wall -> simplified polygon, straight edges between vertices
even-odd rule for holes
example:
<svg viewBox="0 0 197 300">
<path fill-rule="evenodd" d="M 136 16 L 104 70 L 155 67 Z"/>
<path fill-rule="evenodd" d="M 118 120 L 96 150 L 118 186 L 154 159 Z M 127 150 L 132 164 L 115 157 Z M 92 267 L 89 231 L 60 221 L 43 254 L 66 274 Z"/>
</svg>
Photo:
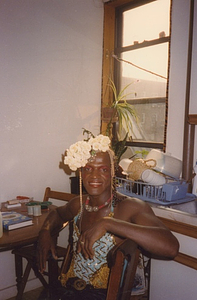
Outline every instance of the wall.
<svg viewBox="0 0 197 300">
<path fill-rule="evenodd" d="M 82 137 L 82 128 L 84 127 L 96 133 L 100 131 L 100 111 L 102 55 L 103 5 L 101 0 L 89 0 L 85 1 L 77 0 L 0 0 L 0 36 L 1 42 L 0 49 L 0 89 L 1 93 L 0 102 L 1 106 L 0 117 L 0 202 L 15 198 L 18 195 L 32 196 L 36 200 L 42 200 L 45 187 L 49 186 L 56 190 L 70 191 L 69 177 L 61 167 L 62 155 L 69 145 Z M 4 274 L 0 273 L 0 299 L 5 299 L 15 295 L 14 259 L 10 252 L 0 253 L 1 270 L 5 270 Z"/>
<path fill-rule="evenodd" d="M 100 100 L 102 45 L 102 5 L 100 0 L 88 0 L 85 4 L 78 0 L 72 1 L 39 0 L 33 1 L 12 0 L 6 1 L 1 0 L 0 5 L 1 65 L 0 81 L 1 89 L 0 133 L 0 149 L 1 153 L 0 162 L 1 167 L 0 174 L 0 181 L 1 185 L 0 196 L 1 201 L 10 199 L 20 194 L 28 195 L 40 199 L 43 195 L 44 188 L 48 185 L 58 189 L 69 190 L 68 178 L 59 167 L 61 156 L 69 145 L 81 136 L 83 126 L 98 133 L 100 121 Z"/>
<path fill-rule="evenodd" d="M 151 260 L 151 273 L 150 296 L 150 300 L 172 300 L 170 299 L 185 300 L 187 299 L 192 300 L 196 300 L 196 273 L 197 271 L 193 269 L 173 261 Z M 184 236 L 180 234 L 175 233 L 180 243 L 180 251 L 196 258 L 197 254 L 197 243 L 196 239 Z"/>
<path fill-rule="evenodd" d="M 183 151 L 183 144 L 184 122 L 185 115 L 184 115 L 186 92 L 187 61 L 188 45 L 189 24 L 190 4 L 190 0 L 173 0 L 172 13 L 172 28 L 171 51 L 171 59 L 169 93 L 169 110 L 168 117 L 167 140 L 167 147 L 166 151 L 171 153 L 180 159 L 182 159 Z M 189 112 L 191 114 L 197 114 L 196 87 L 197 70 L 196 66 L 197 62 L 197 54 L 196 56 L 197 42 L 196 34 L 197 26 L 197 7 L 195 3 L 194 29 L 193 38 L 192 72 L 191 77 L 190 103 Z M 194 161 L 197 157 L 197 131 L 195 137 L 195 142 Z"/>
<path fill-rule="evenodd" d="M 172 17 L 172 31 L 171 54 L 170 84 L 169 87 L 169 111 L 168 118 L 167 141 L 167 147 L 166 151 L 172 153 L 176 158 L 182 159 L 183 149 L 184 116 L 185 100 L 186 87 L 187 65 L 188 39 L 189 25 L 190 0 L 173 0 Z M 194 300 L 196 299 L 196 270 L 184 266 L 175 262 L 171 262 L 152 260 L 151 267 L 150 300 L 163 300 L 176 299 L 183 300 L 187 299 Z M 197 25 L 197 5 L 195 2 L 195 11 L 193 43 L 192 72 L 190 98 L 190 113 L 197 114 L 197 103 L 196 99 L 197 89 L 196 83 L 197 73 L 197 41 L 196 37 Z M 179 235 L 178 237 L 181 247 L 183 253 L 196 257 L 197 241 L 194 239 Z M 195 142 L 194 161 L 197 157 L 197 132 L 195 132 Z"/>
<path fill-rule="evenodd" d="M 69 145 L 82 137 L 82 127 L 88 128 L 95 133 L 99 132 L 100 120 L 100 104 L 101 84 L 103 9 L 102 0 L 89 0 L 85 1 L 77 0 L 0 0 L 0 33 L 1 41 L 0 62 L 1 66 L 0 75 L 1 104 L 0 117 L 0 202 L 11 199 L 20 194 L 32 196 L 37 200 L 42 199 L 45 187 L 50 186 L 56 190 L 69 191 L 69 176 L 60 168 L 61 156 Z M 167 151 L 182 159 L 183 137 L 183 129 L 187 60 L 189 9 L 189 0 L 173 0 L 172 46 L 169 97 L 168 131 L 167 138 Z M 178 264 L 173 264 L 173 272 L 166 268 L 166 279 L 160 278 L 161 268 L 164 275 L 166 263 L 162 262 L 156 275 L 155 288 L 159 284 L 161 288 L 159 292 L 153 300 L 173 299 L 172 295 L 178 289 L 186 289 L 186 282 L 183 275 L 176 284 L 173 280 L 176 275 L 184 271 L 181 265 L 178 270 Z M 0 279 L 0 299 L 4 300 L 15 295 L 14 257 L 9 252 L 0 253 L 1 266 Z M 190 112 L 197 113 L 196 88 L 197 41 L 194 35 L 191 101 Z M 167 289 L 166 282 L 167 277 L 173 283 L 170 287 L 171 296 L 161 297 Z M 193 270 L 187 269 L 187 281 L 193 278 Z M 31 281 L 27 288 L 38 285 L 37 281 Z M 194 292 L 187 290 L 189 300 Z M 197 157 L 197 147 L 195 147 L 195 157 Z M 197 26 L 195 17 L 195 31 Z"/>
</svg>

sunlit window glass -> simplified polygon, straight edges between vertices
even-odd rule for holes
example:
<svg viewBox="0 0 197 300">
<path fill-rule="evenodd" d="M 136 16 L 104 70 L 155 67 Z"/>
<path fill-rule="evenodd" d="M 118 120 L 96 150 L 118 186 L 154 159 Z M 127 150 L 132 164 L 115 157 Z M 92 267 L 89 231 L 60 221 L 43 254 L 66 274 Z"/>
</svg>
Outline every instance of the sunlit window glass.
<svg viewBox="0 0 197 300">
<path fill-rule="evenodd" d="M 146 40 L 151 40 L 156 39 L 160 37 L 169 36 L 169 14 L 170 0 L 158 0 L 152 2 L 124 12 L 123 15 L 123 47 L 136 43 L 140 43 Z"/>
<path fill-rule="evenodd" d="M 141 5 L 139 0 L 139 6 L 128 9 L 122 12 L 122 36 L 118 39 L 123 43 L 118 46 L 117 51 L 119 76 L 120 89 L 124 88 L 127 84 L 130 84 L 126 92 L 128 102 L 132 103 L 138 116 L 138 124 L 133 119 L 133 128 L 131 128 L 129 135 L 130 141 L 164 143 L 164 137 L 165 118 L 166 102 L 166 92 L 168 72 L 169 50 L 170 18 L 170 0 L 157 0 Z M 124 138 L 125 134 L 128 130 L 125 124 L 119 138 Z"/>
</svg>

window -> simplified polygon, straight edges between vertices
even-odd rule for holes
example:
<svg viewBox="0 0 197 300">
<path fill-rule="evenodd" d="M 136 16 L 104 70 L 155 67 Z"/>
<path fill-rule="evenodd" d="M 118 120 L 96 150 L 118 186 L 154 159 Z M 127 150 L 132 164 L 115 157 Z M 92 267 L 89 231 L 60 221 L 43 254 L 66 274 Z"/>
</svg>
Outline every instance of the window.
<svg viewBox="0 0 197 300">
<path fill-rule="evenodd" d="M 138 122 L 133 121 L 133 125 L 131 136 L 127 143 L 129 146 L 136 147 L 135 150 L 141 150 L 138 148 L 163 148 L 165 138 L 164 133 L 165 132 L 167 88 L 168 69 L 170 32 L 170 0 L 156 0 L 158 1 L 142 0 L 124 1 L 124 5 L 120 6 L 122 1 L 118 0 L 107 4 L 107 14 L 115 24 L 114 29 L 115 37 L 112 32 L 108 36 L 112 44 L 112 39 L 114 38 L 114 49 L 110 48 L 110 42 L 108 42 L 108 49 L 104 48 L 112 57 L 108 62 L 108 72 L 112 67 L 114 71 L 114 81 L 119 91 L 128 84 L 130 84 L 126 91 L 127 97 L 127 101 L 133 105 L 138 115 Z M 104 41 L 106 37 L 106 29 L 107 17 L 105 12 Z M 123 139 L 127 131 L 125 126 L 119 138 Z M 106 56 L 104 59 L 104 73 L 106 64 Z M 103 77 L 105 79 L 109 74 L 105 73 Z M 109 13 L 110 9 L 112 13 Z"/>
</svg>

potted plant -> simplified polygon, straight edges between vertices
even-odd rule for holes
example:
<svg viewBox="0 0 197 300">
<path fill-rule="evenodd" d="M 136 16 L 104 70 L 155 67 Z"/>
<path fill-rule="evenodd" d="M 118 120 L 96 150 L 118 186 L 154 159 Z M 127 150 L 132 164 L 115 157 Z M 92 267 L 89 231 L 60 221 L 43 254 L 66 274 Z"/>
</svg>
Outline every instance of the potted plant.
<svg viewBox="0 0 197 300">
<path fill-rule="evenodd" d="M 123 123 L 126 126 L 127 132 L 131 132 L 132 128 L 133 128 L 132 124 L 133 118 L 137 121 L 137 116 L 136 112 L 134 108 L 131 104 L 127 102 L 126 98 L 127 98 L 128 94 L 125 94 L 125 90 L 133 83 L 131 83 L 127 85 L 118 93 L 115 85 L 113 81 L 113 80 L 110 79 L 110 83 L 109 85 L 112 90 L 113 94 L 113 100 L 111 104 L 105 107 L 103 107 L 102 112 L 102 120 L 107 123 L 106 129 L 106 133 L 105 134 L 111 137 L 112 133 L 112 124 L 118 121 L 118 132 L 120 133 L 123 127 Z M 106 115 L 106 114 L 106 110 L 108 114 L 108 119 Z"/>
<path fill-rule="evenodd" d="M 127 85 L 118 93 L 117 89 L 112 79 L 110 79 L 109 87 L 111 88 L 113 95 L 113 99 L 110 105 L 109 104 L 105 107 L 103 107 L 102 112 L 102 118 L 103 122 L 107 123 L 106 125 L 105 134 L 109 136 L 111 140 L 113 150 L 115 154 L 117 163 L 117 166 L 122 156 L 127 149 L 126 143 L 129 137 L 131 141 L 131 135 L 133 127 L 133 119 L 138 123 L 137 113 L 132 105 L 128 103 L 126 99 L 129 94 L 125 93 L 126 89 L 133 83 Z M 112 133 L 114 125 L 117 121 L 118 128 L 117 126 L 117 133 L 115 137 Z M 121 138 L 121 132 L 124 125 L 126 132 L 124 138 Z M 111 114 L 106 118 L 105 112 L 107 109 L 108 115 L 110 109 Z"/>
</svg>

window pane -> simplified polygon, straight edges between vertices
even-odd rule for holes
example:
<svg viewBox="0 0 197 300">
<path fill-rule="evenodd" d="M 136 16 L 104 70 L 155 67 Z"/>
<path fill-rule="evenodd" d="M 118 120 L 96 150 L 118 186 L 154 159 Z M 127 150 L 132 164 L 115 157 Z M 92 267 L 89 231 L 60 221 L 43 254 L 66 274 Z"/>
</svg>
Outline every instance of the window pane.
<svg viewBox="0 0 197 300">
<path fill-rule="evenodd" d="M 117 59 L 118 69 L 118 78 L 119 90 L 130 84 L 124 93 L 127 94 L 127 101 L 131 103 L 134 107 L 138 118 L 138 122 L 133 119 L 133 126 L 129 130 L 127 124 L 123 124 L 123 129 L 121 133 L 119 131 L 119 138 L 123 139 L 128 131 L 130 139 L 134 142 L 149 142 L 164 143 L 165 118 L 166 112 L 166 92 L 168 71 L 169 49 L 169 39 L 159 40 L 163 37 L 169 36 L 170 30 L 170 8 L 171 0 L 158 0 L 145 4 L 141 5 L 140 0 L 138 7 L 131 8 L 122 12 L 122 20 L 120 16 L 119 22 L 123 21 L 123 26 L 122 39 L 118 34 L 117 53 L 120 59 Z M 124 49 L 119 47 L 131 46 L 138 43 L 138 46 Z M 142 43 L 145 41 L 150 41 L 150 43 Z M 121 45 L 120 40 L 123 44 Z"/>
<path fill-rule="evenodd" d="M 123 62 L 121 64 L 121 72 L 120 76 L 121 80 L 121 89 L 126 85 L 134 82 L 129 87 L 127 91 L 131 92 L 131 95 L 129 95 L 129 98 L 158 97 L 165 97 L 166 95 L 167 72 L 168 60 L 168 43 L 167 43 L 157 45 L 130 51 L 126 52 L 122 54 L 122 59 L 140 67 L 138 68 L 134 66 L 129 63 Z M 162 76 L 163 78 L 151 73 L 152 72 Z M 151 71 L 147 72 L 139 68 L 147 69 L 146 70 Z"/>
<path fill-rule="evenodd" d="M 140 43 L 146 40 L 152 40 L 161 37 L 165 36 L 169 36 L 169 22 L 170 0 L 157 0 L 130 10 L 123 13 L 123 46 L 133 45 L 135 41 Z"/>
<path fill-rule="evenodd" d="M 129 134 L 130 140 L 134 141 L 136 140 L 139 142 L 145 142 L 143 141 L 152 142 L 163 142 L 164 136 L 165 114 L 165 99 L 161 99 L 160 103 L 158 98 L 155 103 L 146 99 L 145 103 L 135 104 L 133 105 L 138 116 L 138 122 L 137 124 L 133 118 L 133 126 L 130 131 Z M 123 139 L 128 131 L 128 129 L 126 125 L 124 125 L 120 136 L 118 138 Z"/>
<path fill-rule="evenodd" d="M 139 118 L 139 124 L 136 129 L 135 131 L 134 129 L 133 139 L 138 139 L 138 141 L 164 142 L 163 141 L 164 136 L 165 114 L 165 103 L 148 103 L 144 104 L 140 104 L 134 105 L 135 108 Z"/>
</svg>

